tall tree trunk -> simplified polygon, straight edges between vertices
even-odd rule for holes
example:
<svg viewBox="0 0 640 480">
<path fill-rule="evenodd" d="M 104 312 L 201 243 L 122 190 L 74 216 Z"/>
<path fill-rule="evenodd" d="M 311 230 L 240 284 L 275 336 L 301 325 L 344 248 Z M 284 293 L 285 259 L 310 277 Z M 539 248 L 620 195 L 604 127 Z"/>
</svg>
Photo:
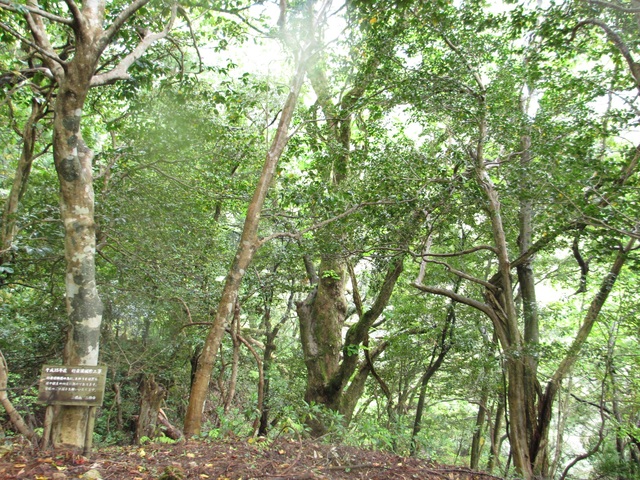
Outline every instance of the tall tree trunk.
<svg viewBox="0 0 640 480">
<path fill-rule="evenodd" d="M 99 339 L 103 307 L 96 287 L 95 270 L 95 233 L 93 175 L 93 153 L 85 144 L 82 138 L 80 126 L 85 99 L 89 89 L 90 80 L 97 63 L 96 52 L 89 52 L 79 47 L 73 62 L 67 66 L 64 77 L 60 81 L 55 107 L 53 144 L 55 164 L 60 184 L 60 202 L 61 216 L 65 231 L 66 289 L 67 311 L 70 322 L 63 362 L 68 365 L 98 365 Z M 84 446 L 86 432 L 93 410 L 79 406 L 59 406 L 53 423 L 52 438 L 54 446 Z"/>
<path fill-rule="evenodd" d="M 504 397 L 500 392 L 498 399 L 494 417 L 491 421 L 490 432 L 490 437 L 491 445 L 489 458 L 487 464 L 487 472 L 492 473 L 496 467 L 500 465 L 500 450 L 502 443 L 501 436 L 502 438 L 502 423 L 504 415 Z"/>
<path fill-rule="evenodd" d="M 341 397 L 349 377 L 357 368 L 358 356 L 355 351 L 363 341 L 366 332 L 358 331 L 356 343 L 343 345 L 352 345 L 349 352 L 343 352 L 342 332 L 347 312 L 345 293 L 347 281 L 347 264 L 340 252 L 322 253 L 317 277 L 313 275 L 316 286 L 304 301 L 297 304 L 302 346 L 307 372 L 307 384 L 304 397 L 306 402 L 320 404 L 340 412 Z M 330 83 L 321 63 L 309 72 L 310 81 L 317 96 L 317 102 L 324 114 L 330 134 L 327 148 L 332 159 L 328 181 L 337 190 L 347 178 L 350 160 L 352 117 L 354 107 L 376 75 L 379 57 L 375 55 L 367 59 L 359 77 L 352 88 L 344 94 L 340 102 L 333 103 L 331 96 Z M 311 420 L 312 434 L 318 436 L 324 434 L 324 426 L 319 421 Z M 341 366 L 341 354 L 345 361 Z M 358 390 L 353 388 L 351 394 Z"/>
<path fill-rule="evenodd" d="M 273 180 L 277 164 L 288 141 L 288 131 L 305 75 L 307 64 L 311 55 L 312 46 L 308 46 L 305 51 L 299 52 L 301 58 L 298 63 L 289 94 L 284 105 L 276 133 L 266 157 L 259 180 L 247 210 L 244 226 L 234 259 L 230 267 L 212 325 L 205 340 L 204 348 L 197 364 L 185 418 L 184 431 L 186 438 L 199 434 L 201 428 L 203 407 L 207 396 L 210 379 L 216 355 L 237 298 L 241 283 L 257 249 L 260 245 L 257 233 L 262 209 L 270 186 Z"/>
<path fill-rule="evenodd" d="M 469 462 L 470 468 L 475 470 L 479 469 L 480 459 L 482 451 L 482 447 L 484 443 L 485 427 L 487 413 L 488 391 L 489 390 L 484 386 L 479 402 L 474 431 L 472 438 L 470 453 L 470 460 Z"/>
<path fill-rule="evenodd" d="M 487 133 L 487 122 L 485 112 L 484 96 L 479 103 L 480 116 L 478 139 L 476 148 L 472 155 L 475 162 L 475 171 L 477 180 L 486 197 L 486 206 L 490 219 L 493 237 L 493 242 L 498 261 L 498 271 L 492 280 L 497 290 L 486 292 L 494 312 L 492 321 L 503 351 L 507 353 L 505 364 L 507 372 L 507 400 L 510 418 L 510 444 L 515 467 L 526 479 L 531 479 L 532 475 L 527 429 L 527 395 L 526 380 L 528 376 L 526 362 L 522 355 L 523 351 L 523 340 L 519 330 L 517 313 L 513 295 L 508 247 L 501 214 L 501 207 L 497 190 L 487 172 L 484 156 L 484 144 Z"/>
<path fill-rule="evenodd" d="M 65 233 L 65 249 L 66 271 L 65 279 L 67 311 L 70 323 L 63 358 L 67 365 L 96 365 L 98 361 L 100 328 L 102 319 L 102 304 L 97 292 L 95 276 L 95 239 L 94 198 L 92 170 L 93 153 L 83 141 L 80 127 L 87 94 L 91 87 L 108 84 L 128 77 L 127 70 L 145 51 L 155 41 L 166 36 L 172 24 L 176 9 L 172 9 L 172 18 L 161 33 L 145 35 L 137 46 L 113 67 L 96 74 L 99 61 L 104 50 L 111 42 L 122 27 L 149 0 L 139 0 L 128 5 L 112 21 L 111 25 L 105 29 L 105 0 L 86 1 L 79 5 L 72 0 L 67 0 L 68 17 L 49 16 L 46 26 L 43 17 L 47 12 L 34 0 L 27 0 L 28 9 L 21 11 L 31 32 L 32 39 L 57 85 L 53 127 L 53 153 L 55 166 L 60 184 L 60 211 Z M 53 447 L 90 448 L 94 408 L 71 406 L 57 406 L 55 410 L 52 428 Z M 75 49 L 71 61 L 60 59 L 46 28 L 52 24 L 58 36 L 61 29 L 67 29 L 66 34 L 73 38 Z"/>
<path fill-rule="evenodd" d="M 532 256 L 517 266 L 518 283 L 522 305 L 522 314 L 524 322 L 524 376 L 523 382 L 525 390 L 524 394 L 527 435 L 528 439 L 533 437 L 537 421 L 537 413 L 536 409 L 538 398 L 541 393 L 537 377 L 539 336 L 539 325 L 534 273 L 532 266 L 534 257 Z M 522 187 L 519 208 L 519 233 L 518 240 L 519 254 L 524 255 L 531 247 L 533 243 L 533 201 L 528 189 Z M 520 163 L 522 172 L 521 181 L 523 186 L 528 185 L 531 180 L 528 172 L 531 161 L 531 146 L 530 125 L 525 125 L 525 132 L 521 138 L 521 148 Z M 546 443 L 539 452 L 529 452 L 534 462 L 533 473 L 537 476 L 546 477 L 548 472 L 548 456 Z M 526 105 L 531 99 L 522 99 L 521 109 L 526 119 L 528 111 Z"/>
<path fill-rule="evenodd" d="M 417 453 L 417 444 L 416 439 L 421 429 L 421 424 L 426 397 L 426 393 L 428 382 L 441 366 L 448 352 L 452 346 L 452 338 L 456 316 L 455 315 L 455 305 L 452 301 L 447 308 L 445 323 L 440 334 L 440 338 L 432 351 L 430 361 L 428 366 L 421 378 L 420 383 L 419 398 L 417 406 L 411 438 L 410 454 L 414 457 Z M 454 291 L 457 291 L 461 282 L 458 278 Z"/>
<path fill-rule="evenodd" d="M 265 312 L 264 316 L 265 332 L 266 341 L 262 359 L 264 377 L 263 396 L 264 400 L 261 406 L 261 412 L 258 433 L 259 436 L 266 436 L 268 432 L 270 408 L 270 379 L 273 361 L 273 357 L 276 350 L 276 345 L 275 341 L 280 330 L 289 317 L 293 307 L 294 295 L 294 291 L 292 287 L 286 310 L 278 324 L 272 328 L 271 319 L 271 304 L 273 297 L 273 291 L 271 289 L 265 302 Z"/>
</svg>

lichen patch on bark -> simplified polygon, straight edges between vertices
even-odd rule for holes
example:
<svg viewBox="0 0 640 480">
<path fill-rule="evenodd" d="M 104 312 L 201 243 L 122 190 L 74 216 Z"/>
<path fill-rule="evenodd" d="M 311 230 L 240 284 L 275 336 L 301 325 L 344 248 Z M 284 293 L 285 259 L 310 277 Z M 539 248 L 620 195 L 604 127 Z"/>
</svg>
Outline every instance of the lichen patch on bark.
<svg viewBox="0 0 640 480">
<path fill-rule="evenodd" d="M 69 273 L 67 275 L 66 288 L 67 294 L 67 298 L 73 298 L 79 293 L 80 289 L 80 285 L 76 284 L 73 278 L 73 274 Z"/>
<path fill-rule="evenodd" d="M 74 133 L 79 131 L 80 121 L 80 116 L 68 116 L 70 117 L 65 117 L 62 121 L 64 128 L 67 130 L 74 132 Z"/>
<path fill-rule="evenodd" d="M 61 176 L 68 182 L 72 182 L 78 179 L 80 175 L 80 163 L 77 156 L 72 155 L 65 158 L 61 161 L 59 171 Z"/>
<path fill-rule="evenodd" d="M 96 329 L 99 329 L 101 325 L 102 317 L 101 315 L 97 315 L 95 316 L 86 318 L 82 321 L 79 323 L 84 327 Z"/>
</svg>

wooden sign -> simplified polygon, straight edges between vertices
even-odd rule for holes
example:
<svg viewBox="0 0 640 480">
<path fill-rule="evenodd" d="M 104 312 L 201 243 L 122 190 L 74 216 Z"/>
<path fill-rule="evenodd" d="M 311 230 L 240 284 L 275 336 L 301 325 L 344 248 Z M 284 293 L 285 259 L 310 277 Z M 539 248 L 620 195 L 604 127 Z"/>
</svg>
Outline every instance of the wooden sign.
<svg viewBox="0 0 640 480">
<path fill-rule="evenodd" d="M 49 405 L 56 405 L 101 406 L 103 401 L 107 368 L 105 365 L 93 366 L 74 366 L 44 365 L 39 383 L 39 393 L 37 402 Z"/>
</svg>

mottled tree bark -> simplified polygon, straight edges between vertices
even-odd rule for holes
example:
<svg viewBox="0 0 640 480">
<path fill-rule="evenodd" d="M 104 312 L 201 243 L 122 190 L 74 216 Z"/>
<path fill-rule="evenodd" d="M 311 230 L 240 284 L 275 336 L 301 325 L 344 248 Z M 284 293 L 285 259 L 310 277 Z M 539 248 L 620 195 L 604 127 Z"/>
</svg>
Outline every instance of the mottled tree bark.
<svg viewBox="0 0 640 480">
<path fill-rule="evenodd" d="M 135 0 L 120 12 L 108 28 L 104 29 L 106 0 L 88 0 L 79 5 L 72 0 L 66 0 L 69 17 L 49 14 L 34 0 L 28 0 L 26 9 L 20 11 L 26 20 L 35 46 L 41 56 L 50 76 L 56 81 L 57 91 L 54 107 L 53 138 L 53 157 L 60 184 L 60 210 L 65 233 L 65 250 L 66 270 L 65 279 L 67 311 L 69 319 L 69 330 L 64 352 L 64 363 L 71 365 L 96 365 L 98 361 L 100 328 L 102 319 L 102 306 L 96 286 L 95 271 L 95 241 L 94 196 L 92 171 L 93 153 L 84 142 L 81 133 L 81 124 L 86 97 L 91 87 L 108 84 L 128 77 L 127 70 L 154 41 L 167 35 L 172 19 L 161 33 L 147 34 L 131 52 L 123 57 L 115 67 L 96 74 L 101 55 L 127 20 L 149 1 Z M 53 421 L 52 440 L 54 447 L 63 446 L 81 449 L 90 444 L 93 408 L 57 405 Z M 57 28 L 65 28 L 74 39 L 75 53 L 69 61 L 60 58 L 50 39 L 47 27 L 52 24 Z M 48 18 L 46 25 L 42 18 Z"/>
</svg>

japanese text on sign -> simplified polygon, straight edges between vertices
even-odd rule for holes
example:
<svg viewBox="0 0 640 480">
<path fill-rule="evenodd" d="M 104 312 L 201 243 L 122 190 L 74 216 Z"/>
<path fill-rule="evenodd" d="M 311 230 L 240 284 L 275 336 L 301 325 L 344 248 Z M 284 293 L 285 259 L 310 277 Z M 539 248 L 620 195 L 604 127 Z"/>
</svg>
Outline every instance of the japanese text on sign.
<svg viewBox="0 0 640 480">
<path fill-rule="evenodd" d="M 60 366 L 44 365 L 42 371 L 39 387 L 38 403 L 89 406 L 100 406 L 103 400 L 107 366 Z"/>
</svg>

